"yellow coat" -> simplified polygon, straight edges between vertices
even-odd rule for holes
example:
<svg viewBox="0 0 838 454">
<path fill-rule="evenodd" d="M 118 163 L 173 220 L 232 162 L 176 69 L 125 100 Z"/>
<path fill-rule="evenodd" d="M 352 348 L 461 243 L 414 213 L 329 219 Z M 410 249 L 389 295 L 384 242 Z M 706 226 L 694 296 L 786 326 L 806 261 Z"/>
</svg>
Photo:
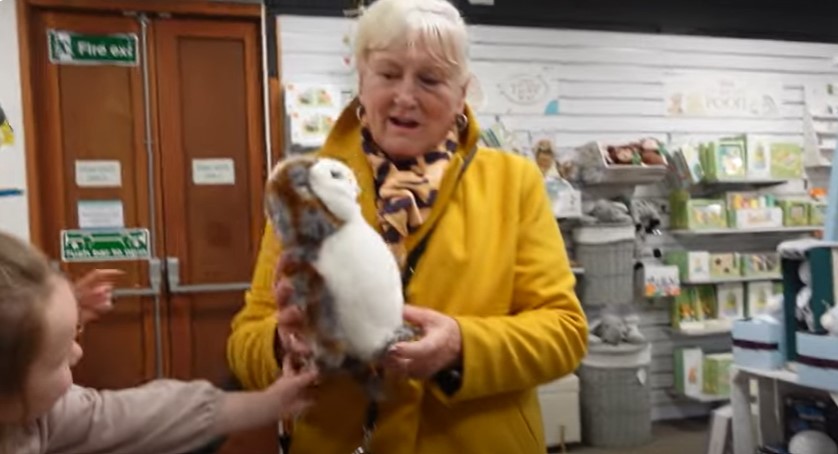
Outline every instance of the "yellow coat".
<svg viewBox="0 0 838 454">
<path fill-rule="evenodd" d="M 437 224 L 408 290 L 408 303 L 444 312 L 457 320 L 462 332 L 463 378 L 461 389 L 449 398 L 432 383 L 415 381 L 389 382 L 388 398 L 382 405 L 371 451 L 382 454 L 544 454 L 545 448 L 536 387 L 574 371 L 587 349 L 587 322 L 574 291 L 575 282 L 558 227 L 551 213 L 543 179 L 534 163 L 509 153 L 480 148 L 458 184 L 454 184 L 464 157 L 476 142 L 479 133 L 473 117 L 459 149 L 449 167 L 428 221 L 406 240 L 409 251 L 433 224 Z M 266 228 L 250 292 L 246 296 L 246 305 L 234 319 L 228 346 L 228 361 L 235 374 L 247 388 L 265 388 L 278 374 L 273 347 L 276 323 L 272 284 L 280 247 L 270 228 Z M 349 454 L 360 442 L 366 402 L 359 386 L 341 377 L 323 383 L 317 393 L 317 404 L 295 424 L 292 454 Z M 355 171 L 362 189 L 360 200 L 366 220 L 377 228 L 373 176 L 360 145 L 359 125 L 351 105 L 345 110 L 320 153 L 346 162 Z"/>
</svg>

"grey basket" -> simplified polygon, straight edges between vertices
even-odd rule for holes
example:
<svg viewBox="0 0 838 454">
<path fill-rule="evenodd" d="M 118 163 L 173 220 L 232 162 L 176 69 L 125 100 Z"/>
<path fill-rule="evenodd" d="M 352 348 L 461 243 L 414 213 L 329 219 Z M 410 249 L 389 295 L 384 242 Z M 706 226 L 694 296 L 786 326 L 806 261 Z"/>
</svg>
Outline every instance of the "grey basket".
<svg viewBox="0 0 838 454">
<path fill-rule="evenodd" d="M 650 442 L 652 438 L 651 405 L 649 382 L 649 362 L 645 361 L 636 365 L 626 365 L 626 367 L 599 367 L 584 363 L 580 367 L 578 374 L 580 381 L 580 402 L 583 442 L 592 446 L 610 448 L 626 448 L 639 446 Z"/>
<path fill-rule="evenodd" d="M 633 238 L 607 242 L 591 243 L 575 240 L 574 247 L 577 261 L 585 268 L 585 274 L 581 284 L 580 296 L 583 304 L 587 306 L 602 306 L 610 304 L 626 304 L 634 302 L 634 286 L 635 242 Z M 585 227 L 591 229 L 596 227 Z"/>
</svg>

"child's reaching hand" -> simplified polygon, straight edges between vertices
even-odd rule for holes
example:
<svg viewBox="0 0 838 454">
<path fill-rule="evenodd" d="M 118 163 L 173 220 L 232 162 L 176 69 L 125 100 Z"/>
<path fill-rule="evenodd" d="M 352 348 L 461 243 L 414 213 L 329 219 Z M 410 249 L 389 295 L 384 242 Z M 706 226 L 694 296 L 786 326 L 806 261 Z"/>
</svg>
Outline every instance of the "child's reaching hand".
<svg viewBox="0 0 838 454">
<path fill-rule="evenodd" d="M 319 375 L 317 370 L 309 367 L 297 371 L 293 366 L 288 354 L 284 361 L 281 377 L 272 384 L 266 391 L 276 400 L 280 418 L 288 418 L 297 416 L 313 404 L 312 388 L 316 386 Z"/>
<path fill-rule="evenodd" d="M 216 421 L 216 433 L 220 434 L 229 433 L 258 426 L 283 419 L 295 417 L 313 404 L 312 388 L 317 385 L 318 371 L 311 369 L 295 370 L 291 365 L 290 360 L 286 358 L 281 376 L 268 388 L 258 392 L 229 392 L 225 394 L 224 403 Z"/>
<path fill-rule="evenodd" d="M 114 286 L 114 282 L 118 277 L 124 275 L 123 271 L 115 269 L 97 269 L 90 272 L 74 284 L 74 289 L 79 307 L 79 325 L 83 325 L 98 318 L 112 309 L 112 293 Z"/>
</svg>

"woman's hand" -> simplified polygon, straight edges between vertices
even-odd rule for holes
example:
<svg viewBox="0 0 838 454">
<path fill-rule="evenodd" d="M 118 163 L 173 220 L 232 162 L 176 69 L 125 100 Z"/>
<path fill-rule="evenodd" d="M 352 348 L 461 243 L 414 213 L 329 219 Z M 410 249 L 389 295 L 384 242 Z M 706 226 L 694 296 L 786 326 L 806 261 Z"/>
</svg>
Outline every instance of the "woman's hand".
<svg viewBox="0 0 838 454">
<path fill-rule="evenodd" d="M 79 323 L 83 325 L 98 318 L 108 312 L 112 309 L 112 294 L 115 280 L 119 277 L 125 274 L 123 271 L 114 269 L 97 269 L 90 272 L 74 284 L 74 288 L 79 308 Z"/>
<path fill-rule="evenodd" d="M 442 370 L 454 365 L 460 360 L 462 348 L 462 339 L 459 325 L 453 318 L 434 310 L 412 306 L 404 306 L 404 320 L 419 327 L 423 334 L 421 338 L 415 341 L 401 342 L 392 346 L 388 352 L 385 362 L 388 369 L 393 371 L 400 375 L 420 379 L 429 379 Z"/>
<path fill-rule="evenodd" d="M 275 280 L 274 294 L 277 307 L 277 334 L 285 358 L 277 358 L 277 360 L 284 363 L 290 354 L 296 362 L 310 356 L 311 348 L 301 338 L 301 334 L 305 329 L 305 318 L 303 312 L 298 306 L 290 305 L 289 300 L 293 292 L 293 288 L 287 278 L 284 277 L 284 273 L 290 263 L 286 256 L 283 256 L 277 266 Z M 299 368 L 299 363 L 294 365 Z"/>
</svg>

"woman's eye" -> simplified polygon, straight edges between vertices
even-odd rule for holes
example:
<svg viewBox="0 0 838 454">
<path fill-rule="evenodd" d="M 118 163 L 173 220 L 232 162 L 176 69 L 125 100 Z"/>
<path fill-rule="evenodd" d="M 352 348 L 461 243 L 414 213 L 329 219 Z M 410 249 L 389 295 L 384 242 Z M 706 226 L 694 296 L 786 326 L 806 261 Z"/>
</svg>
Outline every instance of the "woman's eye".
<svg viewBox="0 0 838 454">
<path fill-rule="evenodd" d="M 420 76 L 420 80 L 424 85 L 431 86 L 435 86 L 442 82 L 437 78 L 433 77 L 422 76 L 421 78 Z"/>
<path fill-rule="evenodd" d="M 381 73 L 381 76 L 387 80 L 393 80 L 397 78 L 398 76 L 397 74 L 390 72 L 383 72 L 385 73 Z"/>
</svg>

